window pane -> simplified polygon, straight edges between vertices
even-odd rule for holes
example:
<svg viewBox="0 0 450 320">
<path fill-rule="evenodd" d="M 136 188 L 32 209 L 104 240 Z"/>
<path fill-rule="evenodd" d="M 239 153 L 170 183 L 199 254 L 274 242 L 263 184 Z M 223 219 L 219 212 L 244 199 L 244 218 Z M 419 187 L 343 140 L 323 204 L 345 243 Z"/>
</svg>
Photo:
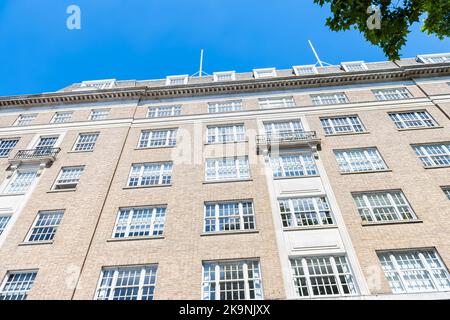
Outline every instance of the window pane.
<svg viewBox="0 0 450 320">
<path fill-rule="evenodd" d="M 334 151 L 335 155 L 341 171 L 346 173 L 351 172 L 361 172 L 383 170 L 387 169 L 387 167 L 376 148 L 366 148 L 364 149 L 353 149 L 337 151 Z"/>
<path fill-rule="evenodd" d="M 8 273 L 0 291 L 0 300 L 26 300 L 29 290 L 31 289 L 35 279 L 37 272 L 16 272 L 14 273 Z"/>
<path fill-rule="evenodd" d="M 8 157 L 11 151 L 17 144 L 19 140 L 20 139 L 1 139 L 0 142 L 0 157 Z"/>
<path fill-rule="evenodd" d="M 58 211 L 56 212 L 40 212 L 32 228 L 29 236 L 27 241 L 31 242 L 42 241 L 49 241 L 53 240 L 54 236 L 55 236 L 56 230 L 60 223 L 63 216 L 63 212 Z"/>
<path fill-rule="evenodd" d="M 116 223 L 113 238 L 143 237 L 152 236 L 159 236 L 163 234 L 165 221 L 166 209 L 165 207 L 144 207 L 140 208 L 132 208 L 120 209 Z"/>
</svg>

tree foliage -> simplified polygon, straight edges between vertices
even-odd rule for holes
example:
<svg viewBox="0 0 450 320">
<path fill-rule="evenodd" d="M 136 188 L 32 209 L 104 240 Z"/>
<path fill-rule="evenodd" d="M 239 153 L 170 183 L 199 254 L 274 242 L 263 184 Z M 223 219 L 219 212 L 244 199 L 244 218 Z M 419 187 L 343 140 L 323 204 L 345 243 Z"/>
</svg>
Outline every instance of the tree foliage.
<svg viewBox="0 0 450 320">
<path fill-rule="evenodd" d="M 392 60 L 399 59 L 399 51 L 405 44 L 412 24 L 423 18 L 423 23 L 421 29 L 424 32 L 435 35 L 442 40 L 446 37 L 450 37 L 450 0 L 350 0 L 314 0 L 318 5 L 330 4 L 332 16 L 327 18 L 326 25 L 333 31 L 349 30 L 351 28 L 358 30 L 364 35 L 367 41 L 382 48 L 386 56 Z M 381 28 L 377 29 L 370 29 L 366 23 L 370 15 L 366 9 L 371 6 L 377 6 L 381 12 Z"/>
</svg>

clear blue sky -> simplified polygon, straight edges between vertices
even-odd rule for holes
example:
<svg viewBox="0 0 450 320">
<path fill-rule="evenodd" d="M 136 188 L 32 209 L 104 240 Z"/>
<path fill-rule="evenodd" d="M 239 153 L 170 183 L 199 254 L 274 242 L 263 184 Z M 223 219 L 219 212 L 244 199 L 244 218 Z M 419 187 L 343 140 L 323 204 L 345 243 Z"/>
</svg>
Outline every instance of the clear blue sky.
<svg viewBox="0 0 450 320">
<path fill-rule="evenodd" d="M 357 31 L 335 33 L 328 30 L 324 25 L 329 9 L 312 4 L 313 0 L 71 0 L 0 0 L 0 96 L 55 91 L 72 83 L 87 80 L 112 78 L 121 79 L 148 79 L 163 78 L 167 75 L 192 74 L 197 70 L 200 47 L 205 49 L 205 67 L 206 72 L 233 70 L 240 72 L 263 67 L 289 68 L 293 65 L 316 63 L 307 43 L 308 38 L 312 40 L 323 60 L 333 64 L 355 60 L 375 61 L 386 60 L 380 48 L 368 45 Z M 409 42 L 401 52 L 403 57 L 412 57 L 419 53 L 450 52 L 450 40 L 441 41 L 420 32 L 417 24 L 409 37 Z M 74 3 L 81 8 L 81 30 L 67 30 L 66 25 L 66 8 Z"/>
</svg>

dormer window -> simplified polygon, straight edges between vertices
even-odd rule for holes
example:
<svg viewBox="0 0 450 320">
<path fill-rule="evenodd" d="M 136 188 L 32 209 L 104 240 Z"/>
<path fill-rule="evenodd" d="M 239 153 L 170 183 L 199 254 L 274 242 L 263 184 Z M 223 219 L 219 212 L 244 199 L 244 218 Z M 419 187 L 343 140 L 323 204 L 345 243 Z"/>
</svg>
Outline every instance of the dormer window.
<svg viewBox="0 0 450 320">
<path fill-rule="evenodd" d="M 215 72 L 213 73 L 214 79 L 215 82 L 230 81 L 231 81 L 235 80 L 235 71 L 226 71 L 224 72 Z"/>
<path fill-rule="evenodd" d="M 313 65 L 304 65 L 302 66 L 293 66 L 293 68 L 295 75 L 299 76 L 306 75 L 311 75 L 316 74 L 318 73 L 317 68 Z"/>
<path fill-rule="evenodd" d="M 87 81 L 83 81 L 78 89 L 85 90 L 97 90 L 110 89 L 116 86 L 116 80 L 114 79 L 109 79 L 107 80 L 103 80 Z"/>
<path fill-rule="evenodd" d="M 177 76 L 167 76 L 166 81 L 166 85 L 184 85 L 188 83 L 188 80 L 189 76 L 187 75 L 179 75 Z"/>
<path fill-rule="evenodd" d="M 356 61 L 354 62 L 345 62 L 341 63 L 342 68 L 347 72 L 351 72 L 364 71 L 368 70 L 368 69 L 366 65 L 363 61 Z"/>
<path fill-rule="evenodd" d="M 446 53 L 442 54 L 438 54 L 418 55 L 417 57 L 417 61 L 427 64 L 440 63 L 446 63 L 450 62 L 450 53 Z"/>
<path fill-rule="evenodd" d="M 277 76 L 276 69 L 274 68 L 265 68 L 263 69 L 254 69 L 253 71 L 254 77 L 255 79 L 264 78 L 268 78 L 275 77 Z"/>
</svg>

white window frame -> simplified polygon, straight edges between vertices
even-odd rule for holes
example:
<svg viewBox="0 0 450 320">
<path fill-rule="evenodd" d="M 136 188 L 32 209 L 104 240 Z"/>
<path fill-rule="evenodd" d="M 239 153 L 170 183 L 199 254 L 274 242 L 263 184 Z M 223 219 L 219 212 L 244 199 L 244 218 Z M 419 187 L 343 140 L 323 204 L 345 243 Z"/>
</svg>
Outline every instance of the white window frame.
<svg viewBox="0 0 450 320">
<path fill-rule="evenodd" d="M 7 146 L 3 146 L 1 150 L 0 148 L 0 158 L 5 157 L 5 158 L 9 157 L 10 154 L 12 150 L 16 147 L 20 140 L 20 138 L 1 138 L 0 141 L 0 147 L 3 142 Z M 3 155 L 1 154 L 4 153 Z M 8 143 L 9 141 L 9 145 Z"/>
<path fill-rule="evenodd" d="M 282 152 L 276 155 L 270 155 L 270 163 L 274 179 L 275 178 L 298 177 L 316 176 L 320 175 L 313 155 L 311 151 L 303 150 L 305 151 L 287 152 Z M 299 174 L 290 174 L 288 175 L 285 173 L 290 172 L 289 167 L 285 160 L 288 157 L 293 157 L 298 158 L 298 162 L 293 165 L 291 165 L 301 168 L 298 170 Z M 311 163 L 306 162 L 305 156 L 310 157 Z M 279 171 L 281 175 L 275 175 Z M 276 170 L 277 167 L 280 170 Z"/>
<path fill-rule="evenodd" d="M 179 116 L 181 113 L 181 105 L 172 105 L 170 106 L 149 106 L 147 110 L 147 118 L 157 118 L 172 117 Z M 166 113 L 169 109 L 170 111 L 170 115 L 160 115 L 162 112 Z M 154 116 L 151 116 L 151 114 L 154 109 Z"/>
<path fill-rule="evenodd" d="M 436 127 L 438 124 L 427 110 L 416 110 L 414 111 L 408 111 L 390 112 L 388 113 L 389 117 L 394 123 L 398 130 L 402 130 L 418 128 L 429 128 Z M 413 118 L 406 120 L 400 115 L 405 114 L 413 116 Z M 424 118 L 419 114 L 423 113 L 426 118 Z M 431 125 L 426 124 L 428 120 Z"/>
<path fill-rule="evenodd" d="M 278 205 L 281 222 L 283 229 L 303 228 L 326 227 L 331 226 L 335 226 L 336 224 L 333 212 L 329 203 L 328 198 L 324 195 L 319 195 L 315 196 L 298 197 L 280 198 L 278 200 Z M 314 219 L 316 219 L 318 223 L 308 224 L 300 224 L 295 214 L 294 205 L 294 200 L 301 200 L 303 199 L 307 199 L 311 200 L 314 208 Z M 323 220 L 324 216 L 321 213 L 318 203 L 319 199 L 323 202 L 328 206 L 328 210 L 323 210 L 328 212 L 328 214 L 325 213 L 326 220 L 331 220 L 331 222 L 327 221 L 325 224 Z M 289 212 L 281 212 L 281 202 L 288 204 Z M 286 220 L 287 226 L 284 225 L 283 215 L 289 215 Z M 311 219 L 311 215 L 308 215 L 310 221 Z"/>
<path fill-rule="evenodd" d="M 439 280 L 437 280 L 434 270 L 443 272 L 447 275 L 447 279 L 450 279 L 450 275 L 447 268 L 443 262 L 436 249 L 413 249 L 389 251 L 378 251 L 377 254 L 388 282 L 394 294 L 403 293 L 433 292 L 446 291 L 450 290 L 450 282 L 447 287 L 448 288 L 443 289 L 439 287 Z M 405 284 L 409 282 L 405 278 L 405 273 L 416 273 L 419 271 L 428 273 L 430 283 L 435 288 L 431 290 L 410 290 Z M 399 255 L 409 254 L 407 253 L 417 255 L 422 266 L 419 268 L 409 269 L 411 268 L 402 269 L 397 259 Z M 401 290 L 395 290 L 389 280 L 391 276 L 390 274 L 394 274 L 397 281 L 402 286 Z M 434 262 L 440 264 L 438 267 L 430 265 L 424 254 L 430 254 L 434 255 Z M 389 269 L 385 269 L 382 260 L 383 256 L 390 264 Z M 418 280 L 423 282 L 423 278 Z M 413 262 L 416 267 L 417 263 Z"/>
<path fill-rule="evenodd" d="M 442 63 L 444 62 L 436 62 L 432 61 L 432 59 L 437 58 L 444 58 L 442 59 L 446 61 L 443 63 L 449 63 L 450 61 L 450 53 L 437 53 L 433 54 L 419 55 L 417 57 L 417 61 L 427 64 Z"/>
<path fill-rule="evenodd" d="M 291 120 L 287 119 L 289 120 L 271 121 L 267 122 L 263 122 L 264 130 L 266 135 L 269 136 L 278 136 L 282 137 L 286 135 L 290 137 L 293 133 L 304 132 L 304 129 L 302 121 L 298 119 L 294 120 Z M 280 130 L 276 127 L 277 123 L 279 125 L 289 126 L 289 129 L 285 130 Z M 299 124 L 298 128 L 295 127 L 294 124 Z M 268 127 L 270 127 L 270 130 L 268 130 Z"/>
<path fill-rule="evenodd" d="M 214 72 L 213 75 L 214 82 L 219 82 L 232 81 L 236 80 L 236 75 L 235 71 L 224 71 L 222 72 Z M 231 78 L 226 80 L 224 80 L 219 78 L 223 76 L 228 76 Z"/>
<path fill-rule="evenodd" d="M 50 210 L 46 211 L 39 211 L 25 239 L 25 242 L 30 243 L 49 242 L 53 242 L 54 238 L 56 235 L 57 230 L 59 226 L 60 225 L 64 215 L 64 210 Z M 32 236 L 35 229 L 44 229 L 42 228 L 51 229 L 52 229 L 52 234 L 51 239 L 36 240 L 32 240 L 31 237 Z M 43 225 L 37 226 L 37 224 L 40 220 L 40 219 L 43 214 L 54 215 L 59 215 L 60 217 L 58 221 L 58 223 L 46 225 Z"/>
<path fill-rule="evenodd" d="M 413 98 L 413 97 L 410 91 L 405 87 L 400 87 L 398 88 L 393 88 L 377 89 L 373 89 L 372 92 L 378 101 L 388 101 L 397 100 L 408 99 Z"/>
<path fill-rule="evenodd" d="M 119 208 L 113 230 L 112 237 L 114 239 L 122 239 L 145 238 L 151 238 L 160 237 L 164 235 L 165 223 L 167 212 L 167 207 L 165 204 L 160 206 L 151 206 L 133 207 L 129 207 Z M 136 236 L 130 235 L 131 231 L 132 224 L 134 216 L 136 210 L 143 210 L 145 209 L 151 210 L 151 215 L 150 220 L 148 223 L 150 226 L 149 231 L 149 235 L 140 236 Z M 130 211 L 129 215 L 127 219 L 127 223 L 125 224 L 124 236 L 116 236 L 117 233 L 122 232 L 118 230 L 120 218 L 121 213 L 125 210 L 129 210 Z M 163 209 L 164 209 L 164 217 L 160 220 L 156 220 L 157 211 Z M 162 224 L 162 233 L 154 235 L 155 229 L 156 224 Z"/>
<path fill-rule="evenodd" d="M 97 142 L 98 138 L 100 134 L 99 132 L 95 132 L 89 133 L 91 132 L 87 133 L 81 133 L 79 134 L 75 143 L 72 149 L 72 151 L 77 152 L 86 152 L 93 151 Z M 94 141 L 88 140 L 90 141 L 81 141 L 82 137 L 95 137 Z M 79 148 L 79 146 L 83 146 L 84 145 L 92 145 L 92 147 L 88 149 L 83 147 L 84 148 Z"/>
<path fill-rule="evenodd" d="M 393 221 L 410 221 L 417 220 L 417 217 L 412 207 L 404 194 L 401 190 L 385 190 L 381 191 L 374 191 L 356 192 L 352 193 L 353 198 L 359 215 L 362 221 L 368 223 L 389 223 Z M 369 201 L 368 196 L 373 196 L 378 194 L 387 196 L 389 203 L 387 204 L 379 205 L 374 208 Z M 382 218 L 377 220 L 377 216 L 374 211 L 375 208 L 379 209 L 386 208 L 384 209 L 392 208 L 394 212 L 382 212 L 377 215 Z M 393 197 L 396 193 L 402 200 L 404 204 L 397 204 Z M 405 207 L 407 210 L 407 214 L 412 217 L 403 217 L 402 211 L 398 207 Z M 394 215 L 396 219 L 390 219 L 386 218 L 386 213 L 390 216 Z M 364 207 L 361 207 L 358 202 L 361 197 L 363 202 Z M 370 219 L 366 218 L 369 217 Z"/>
<path fill-rule="evenodd" d="M 0 238 L 1 236 L 7 228 L 9 223 L 10 223 L 12 217 L 12 213 L 1 213 L 0 216 Z"/>
<path fill-rule="evenodd" d="M 318 71 L 315 65 L 304 65 L 300 66 L 293 66 L 293 70 L 295 75 L 298 76 L 302 76 L 313 75 L 318 74 Z M 300 70 L 304 70 L 303 72 Z M 312 71 L 310 72 L 307 71 Z"/>
<path fill-rule="evenodd" d="M 177 138 L 178 128 L 164 128 L 162 129 L 157 129 L 141 130 L 140 136 L 137 148 L 141 149 L 150 148 L 174 147 L 175 147 L 177 143 Z M 162 132 L 165 134 L 165 138 L 161 139 L 155 139 L 155 134 Z M 155 144 L 156 141 L 161 141 L 165 139 L 164 144 Z M 148 139 L 143 139 L 144 134 L 149 133 Z M 147 141 L 146 145 L 143 145 L 143 141 Z"/>
<path fill-rule="evenodd" d="M 154 186 L 167 186 L 172 184 L 173 178 L 173 162 L 169 161 L 167 162 L 156 162 L 136 163 L 132 164 L 128 178 L 127 183 L 127 187 L 130 188 L 136 188 Z M 151 184 L 141 185 L 140 182 L 142 182 L 143 175 L 145 167 L 145 165 L 159 165 L 159 171 L 158 182 L 155 184 Z M 130 185 L 131 179 L 133 176 L 133 169 L 136 165 L 141 167 L 139 173 L 137 177 L 137 184 L 136 186 L 132 186 Z M 163 183 L 164 174 L 165 170 L 164 169 L 166 165 L 170 165 L 170 182 L 168 183 Z"/>
<path fill-rule="evenodd" d="M 119 271 L 123 271 L 141 268 L 140 272 L 139 281 L 138 285 L 126 285 L 120 286 L 120 288 L 127 287 L 138 287 L 138 293 L 137 300 L 142 300 L 143 291 L 144 287 L 153 287 L 153 295 L 152 299 L 154 299 L 155 290 L 156 288 L 158 269 L 158 264 L 150 264 L 146 265 L 133 265 L 129 266 L 107 267 L 103 267 L 101 271 L 100 277 L 98 282 L 95 294 L 95 300 L 113 300 L 115 290 L 118 288 L 117 283 Z M 111 281 L 111 285 L 102 287 L 103 278 L 106 271 L 113 271 L 113 277 Z M 154 274 L 154 282 L 149 284 L 144 284 L 145 278 L 147 276 L 147 272 L 146 268 L 151 270 L 149 274 Z M 100 294 L 102 290 L 109 290 L 110 292 L 108 297 L 104 299 L 100 299 Z"/>
<path fill-rule="evenodd" d="M 97 90 L 110 89 L 115 87 L 116 85 L 116 79 L 106 79 L 102 80 L 94 80 L 84 81 L 81 83 L 79 88 L 73 90 Z"/>
<path fill-rule="evenodd" d="M 242 111 L 243 107 L 242 100 L 228 100 L 224 101 L 208 102 L 208 113 L 222 113 L 231 112 Z M 227 109 L 231 109 L 232 110 L 227 110 Z"/>
<path fill-rule="evenodd" d="M 214 283 L 215 291 L 215 295 L 214 300 L 220 300 L 220 296 L 221 292 L 220 287 L 220 283 L 227 282 L 233 282 L 244 281 L 244 300 L 250 300 L 250 290 L 249 281 L 254 281 L 255 299 L 252 300 L 263 300 L 263 289 L 261 268 L 260 259 L 240 259 L 238 260 L 210 261 L 204 261 L 202 264 L 202 300 L 209 300 L 208 289 L 210 283 Z M 242 269 L 243 277 L 242 279 L 224 280 L 220 280 L 220 269 L 221 265 L 232 264 L 238 264 L 243 263 Z M 248 277 L 249 273 L 249 263 L 257 263 L 259 277 L 254 277 L 251 279 Z M 212 266 L 214 269 L 214 281 L 209 280 L 205 280 L 205 266 Z M 259 292 L 257 292 L 255 283 L 259 283 Z"/>
<path fill-rule="evenodd" d="M 334 150 L 335 157 L 339 166 L 341 173 L 357 173 L 368 172 L 381 171 L 388 170 L 388 167 L 377 147 L 364 147 L 360 148 L 344 149 Z M 349 153 L 353 152 L 358 152 L 364 156 L 364 158 L 358 158 L 358 159 L 351 157 Z M 364 170 L 361 170 L 361 163 L 363 162 L 371 168 L 369 169 L 365 168 Z M 378 157 L 375 161 L 370 153 L 371 150 Z M 383 168 L 378 168 L 377 162 L 379 162 L 381 167 Z M 346 162 L 340 162 L 341 159 Z M 345 170 L 346 167 L 350 170 Z"/>
<path fill-rule="evenodd" d="M 272 68 L 265 68 L 253 69 L 253 74 L 255 79 L 261 79 L 272 78 L 277 76 L 276 68 Z M 263 75 L 266 74 L 268 75 Z"/>
<path fill-rule="evenodd" d="M 206 144 L 214 144 L 229 143 L 244 142 L 247 140 L 245 126 L 242 122 L 237 124 L 212 125 L 208 125 L 206 129 Z M 231 128 L 231 133 L 223 135 L 220 135 L 220 129 L 224 128 Z M 228 141 L 221 141 L 225 139 L 220 137 L 230 136 L 233 138 Z M 239 128 L 242 128 L 242 131 L 239 131 Z"/>
<path fill-rule="evenodd" d="M 34 167 L 32 168 L 27 168 L 17 169 L 13 174 L 2 192 L 4 194 L 12 194 L 10 195 L 19 194 L 25 194 L 30 188 L 35 181 L 38 175 L 38 169 Z M 32 177 L 27 181 L 29 182 L 25 190 L 21 189 L 18 191 L 11 192 L 12 185 L 16 182 L 19 175 L 20 174 L 29 174 L 31 173 L 33 175 L 28 175 L 28 177 Z"/>
<path fill-rule="evenodd" d="M 256 230 L 256 222 L 254 206 L 253 200 L 227 200 L 229 201 L 206 202 L 204 204 L 204 210 L 203 233 L 223 233 L 237 231 L 252 230 Z M 220 222 L 221 218 L 226 219 L 235 218 L 233 219 L 239 218 L 239 229 L 220 230 L 221 226 Z M 227 205 L 225 204 L 238 205 L 238 214 L 236 215 L 223 216 L 222 218 L 220 215 L 220 205 Z M 207 206 L 214 206 L 214 217 L 207 217 Z M 251 214 L 244 215 L 244 203 L 246 204 L 250 203 L 251 207 Z M 207 220 L 214 220 L 214 230 L 207 230 Z M 249 217 L 250 222 L 247 223 L 254 226 L 251 228 L 245 228 L 246 221 L 245 217 Z"/>
<path fill-rule="evenodd" d="M 296 105 L 295 100 L 293 96 L 283 96 L 281 97 L 272 97 L 260 98 L 259 97 L 258 102 L 260 109 L 266 109 L 285 108 L 289 108 L 296 107 Z"/>
<path fill-rule="evenodd" d="M 320 120 L 323 129 L 326 135 L 352 134 L 358 134 L 367 132 L 365 127 L 358 115 L 345 115 L 341 116 L 321 117 Z M 344 125 L 337 125 L 333 120 L 337 119 L 341 119 L 345 120 L 346 124 Z M 351 127 L 351 131 L 337 131 L 336 128 L 343 128 Z M 356 119 L 357 124 L 352 122 L 352 118 Z M 361 126 L 361 131 L 357 131 L 358 126 Z M 325 120 L 327 123 L 326 127 L 324 124 Z M 327 132 L 327 129 L 333 132 Z"/>
<path fill-rule="evenodd" d="M 169 86 L 184 85 L 188 84 L 189 79 L 189 75 L 185 74 L 186 75 L 181 75 L 167 76 L 166 79 L 166 85 Z M 173 81 L 177 81 L 177 82 L 181 79 L 182 83 L 172 83 Z"/>
<path fill-rule="evenodd" d="M 345 72 L 356 72 L 367 71 L 368 69 L 368 68 L 364 61 L 352 61 L 350 62 L 342 62 L 341 65 Z M 359 66 L 363 69 L 361 70 L 351 70 L 352 65 L 353 66 Z"/>
<path fill-rule="evenodd" d="M 4 291 L 8 281 L 9 277 L 12 275 L 29 274 L 33 278 L 32 281 L 27 281 L 28 285 L 26 290 L 17 290 L 9 291 L 9 296 L 14 295 L 24 295 L 24 299 L 7 299 L 10 300 L 26 300 L 28 296 L 29 291 L 32 289 L 34 283 L 37 276 L 38 270 L 15 270 L 13 271 L 7 271 L 7 272 L 0 286 L 0 301 L 1 299 L 2 301 L 1 297 L 7 293 L 7 292 Z M 23 288 L 24 286 L 24 282 L 21 282 L 22 285 L 15 286 L 15 288 Z"/>
<path fill-rule="evenodd" d="M 16 120 L 14 124 L 14 126 L 25 126 L 32 125 L 33 121 L 35 121 L 36 117 L 37 117 L 37 113 L 34 113 L 30 114 L 20 114 Z M 25 120 L 23 119 L 26 118 L 27 118 L 27 120 L 25 124 L 20 123 Z"/>
<path fill-rule="evenodd" d="M 205 181 L 210 182 L 232 181 L 237 180 L 247 180 L 251 179 L 251 172 L 249 160 L 248 156 L 238 156 L 240 157 L 218 158 L 210 158 L 206 159 L 205 164 Z M 221 160 L 234 161 L 234 170 L 236 173 L 236 177 L 226 178 L 220 178 L 219 173 L 219 163 Z M 241 170 L 240 163 L 241 159 L 245 161 L 248 167 L 248 176 L 241 176 Z M 208 162 L 214 162 L 215 174 L 214 178 L 208 178 Z"/>
<path fill-rule="evenodd" d="M 55 113 L 51 121 L 51 123 L 57 124 L 70 122 L 72 118 L 73 112 L 71 111 L 62 111 L 58 112 L 55 112 Z M 62 116 L 62 119 L 64 119 L 64 121 L 56 121 L 58 120 L 58 116 Z"/>
<path fill-rule="evenodd" d="M 61 168 L 55 181 L 53 188 L 53 190 L 76 190 L 80 182 L 82 174 L 84 173 L 85 166 L 67 166 Z M 79 171 L 78 179 L 75 184 L 75 182 L 69 182 L 71 183 L 65 182 L 60 182 L 62 176 L 65 170 L 75 170 Z M 70 180 L 75 180 L 77 179 L 73 177 L 72 176 Z M 71 186 L 74 185 L 76 186 Z"/>
<path fill-rule="evenodd" d="M 348 258 L 344 255 L 315 255 L 311 256 L 293 256 L 289 258 L 292 283 L 296 296 L 300 298 L 323 297 L 355 296 L 359 294 L 357 283 L 355 276 Z M 313 288 L 312 278 L 317 278 L 332 277 L 335 279 L 336 286 L 339 292 L 338 294 L 323 294 L 315 295 Z M 310 267 L 307 260 L 313 260 L 324 259 L 328 260 L 332 270 L 332 273 L 310 274 Z M 297 278 L 304 278 L 308 295 L 303 295 L 299 294 L 296 283 Z M 336 263 L 336 259 L 343 259 L 348 271 L 346 272 L 340 273 Z M 347 285 L 350 290 L 352 287 L 354 292 L 345 293 L 343 287 L 341 277 L 352 280 Z M 297 276 L 293 269 L 301 267 L 304 276 Z M 317 261 L 315 261 L 314 266 L 316 266 Z"/>
<path fill-rule="evenodd" d="M 348 103 L 350 102 L 347 96 L 344 92 L 337 92 L 335 93 L 311 94 L 310 97 L 313 104 L 317 106 L 322 105 L 328 105 L 343 104 Z M 327 102 L 330 100 L 335 100 L 332 102 Z"/>
<path fill-rule="evenodd" d="M 442 187 L 441 187 L 448 200 L 450 200 L 450 186 L 444 186 Z"/>
<path fill-rule="evenodd" d="M 446 167 L 450 166 L 450 142 L 444 142 L 442 143 L 436 143 L 424 144 L 412 145 L 412 147 L 417 156 L 425 168 L 440 167 Z M 431 147 L 433 146 L 438 146 L 443 149 L 445 153 L 430 154 L 426 148 L 427 147 Z M 449 163 L 442 164 L 436 163 L 434 157 L 440 157 L 449 158 L 449 160 L 444 160 Z M 418 155 L 416 148 L 420 148 L 420 150 L 424 155 Z"/>
<path fill-rule="evenodd" d="M 111 110 L 112 109 L 92 109 L 89 116 L 89 120 L 92 121 L 101 121 L 106 119 L 109 117 Z M 101 115 L 96 114 L 98 111 L 100 114 Z M 97 118 L 97 117 L 101 117 L 102 118 Z M 95 118 L 97 119 L 94 119 Z"/>
</svg>

